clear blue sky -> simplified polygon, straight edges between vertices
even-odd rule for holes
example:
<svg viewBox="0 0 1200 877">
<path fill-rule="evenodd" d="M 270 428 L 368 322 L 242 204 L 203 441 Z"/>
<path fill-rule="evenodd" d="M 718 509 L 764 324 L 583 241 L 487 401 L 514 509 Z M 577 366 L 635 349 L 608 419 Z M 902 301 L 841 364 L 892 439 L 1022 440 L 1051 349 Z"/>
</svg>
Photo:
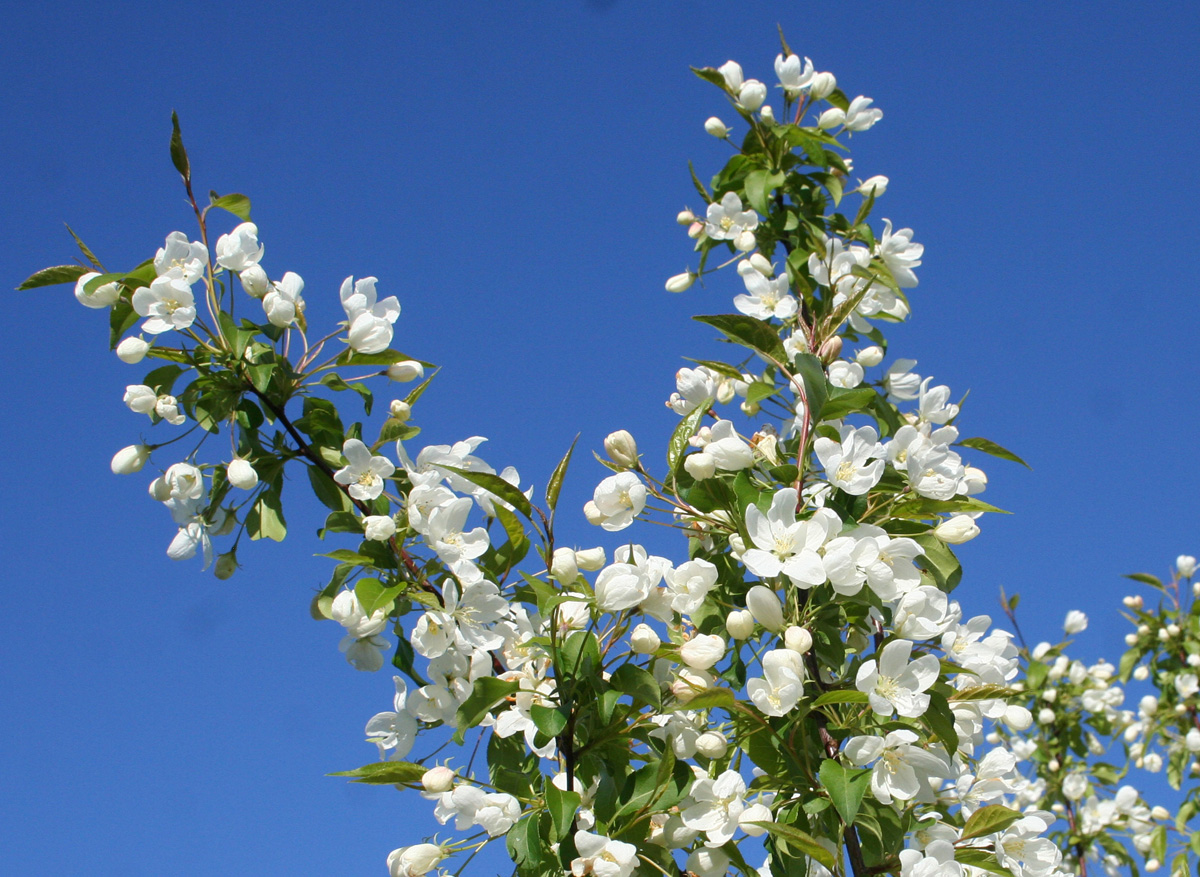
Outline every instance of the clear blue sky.
<svg viewBox="0 0 1200 877">
<path fill-rule="evenodd" d="M 1178 552 L 1200 553 L 1197 510 L 1200 365 L 1194 244 L 1200 224 L 1195 55 L 1200 26 L 1195 3 L 989 4 L 572 2 L 534 4 L 14 3 L 0 35 L 0 158 L 6 171 L 0 260 L 9 289 L 34 270 L 72 256 L 65 220 L 109 263 L 131 266 L 151 255 L 172 229 L 192 230 L 166 148 L 171 109 L 178 110 L 199 188 L 250 194 L 271 270 L 301 273 L 313 323 L 338 320 L 337 285 L 346 274 L 373 275 L 402 303 L 396 346 L 446 367 L 417 412 L 430 442 L 486 435 L 485 458 L 539 485 L 577 431 L 584 435 L 563 503 L 578 509 L 604 472 L 589 455 L 611 429 L 629 428 L 655 456 L 676 420 L 662 405 L 683 357 L 715 354 L 710 332 L 689 315 L 731 311 L 731 285 L 668 296 L 663 279 L 687 267 L 691 247 L 672 220 L 682 206 L 699 207 L 685 163 L 710 176 L 725 156 L 701 125 L 726 105 L 687 68 L 738 59 L 750 75 L 771 83 L 778 21 L 795 49 L 885 110 L 881 124 L 853 141 L 856 171 L 893 180 L 878 209 L 927 246 L 911 324 L 892 333 L 893 351 L 969 398 L 959 425 L 1022 453 L 1034 471 L 980 457 L 993 485 L 984 498 L 1016 514 L 983 519 L 984 535 L 961 551 L 967 573 L 958 595 L 969 613 L 994 610 L 998 586 L 1023 593 L 1022 620 L 1030 639 L 1053 638 L 1069 607 L 1093 616 L 1079 656 L 1119 656 L 1124 571 L 1163 572 Z M 67 288 L 3 294 L 3 553 L 8 600 L 0 691 L 0 840 L 6 874 L 383 874 L 386 851 L 434 830 L 425 801 L 321 776 L 373 760 L 361 727 L 390 703 L 390 674 L 356 674 L 337 655 L 338 627 L 307 618 L 310 590 L 324 581 L 315 502 L 291 510 L 289 541 L 242 551 L 244 570 L 227 584 L 163 554 L 174 528 L 137 477 L 110 475 L 112 452 L 136 440 L 143 423 L 120 404 L 124 386 L 141 377 L 106 351 L 104 317 L 79 307 Z M 579 545 L 617 543 L 579 520 L 574 532 Z"/>
</svg>

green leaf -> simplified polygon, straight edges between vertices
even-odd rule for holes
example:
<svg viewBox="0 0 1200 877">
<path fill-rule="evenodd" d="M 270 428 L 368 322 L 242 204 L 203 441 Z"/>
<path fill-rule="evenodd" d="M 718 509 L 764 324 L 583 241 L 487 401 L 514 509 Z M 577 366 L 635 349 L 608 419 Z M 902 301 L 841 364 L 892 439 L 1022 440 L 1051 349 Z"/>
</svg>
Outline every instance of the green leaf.
<svg viewBox="0 0 1200 877">
<path fill-rule="evenodd" d="M 239 193 L 233 193 L 219 197 L 215 191 L 210 191 L 210 201 L 213 206 L 225 210 L 245 222 L 250 222 L 251 201 L 248 197 Z"/>
<path fill-rule="evenodd" d="M 736 696 L 732 690 L 722 687 L 710 687 L 685 702 L 681 701 L 671 708 L 672 711 L 722 708 L 729 712 L 733 712 L 737 707 Z"/>
<path fill-rule="evenodd" d="M 1003 877 L 1013 877 L 1012 872 L 998 863 L 994 853 L 986 850 L 966 848 L 966 849 L 955 849 L 955 861 L 985 870 Z"/>
<path fill-rule="evenodd" d="M 828 398 L 828 387 L 824 368 L 818 358 L 812 354 L 802 353 L 795 356 L 795 367 L 803 382 L 805 390 L 805 403 L 812 423 L 818 423 L 822 417 L 823 410 Z"/>
<path fill-rule="evenodd" d="M 668 470 L 672 475 L 676 475 L 682 462 L 691 437 L 695 435 L 701 421 L 710 409 L 713 399 L 706 399 L 682 419 L 673 432 L 668 447 L 667 462 Z"/>
<path fill-rule="evenodd" d="M 744 183 L 744 189 L 749 205 L 758 212 L 765 215 L 770 214 L 770 193 L 784 182 L 786 176 L 781 172 L 771 172 L 767 170 L 756 170 L 748 174 Z"/>
<path fill-rule="evenodd" d="M 285 537 L 287 530 L 282 508 L 279 490 L 272 488 L 262 493 L 247 515 L 245 523 L 247 532 L 252 540 L 267 538 L 280 543 Z"/>
<path fill-rule="evenodd" d="M 910 537 L 922 547 L 922 555 L 918 562 L 931 577 L 938 588 L 947 592 L 953 590 L 961 580 L 962 572 L 961 565 L 951 549 L 931 534 L 924 534 Z"/>
<path fill-rule="evenodd" d="M 749 823 L 763 828 L 772 835 L 780 838 L 831 871 L 835 871 L 837 867 L 833 854 L 819 843 L 810 835 L 790 825 L 764 821 Z"/>
<path fill-rule="evenodd" d="M 819 772 L 820 779 L 839 815 L 847 826 L 853 825 L 871 778 L 871 771 L 867 769 L 859 770 L 848 770 L 835 760 L 827 759 L 822 762 Z"/>
<path fill-rule="evenodd" d="M 104 269 L 102 264 L 94 254 L 74 231 L 70 226 L 64 223 L 67 230 L 77 245 L 81 252 L 95 270 L 104 273 Z"/>
<path fill-rule="evenodd" d="M 872 405 L 877 395 L 872 388 L 860 388 L 848 389 L 837 387 L 830 387 L 827 401 L 821 411 L 821 420 L 828 420 L 840 419 L 851 413 L 863 411 Z"/>
<path fill-rule="evenodd" d="M 84 274 L 89 273 L 89 269 L 83 266 L 71 264 L 49 267 L 38 271 L 31 275 L 15 289 L 21 291 L 41 287 L 66 283 L 74 283 Z"/>
<path fill-rule="evenodd" d="M 870 702 L 867 693 L 855 690 L 837 690 L 823 693 L 812 702 L 813 708 L 830 704 L 861 704 Z"/>
<path fill-rule="evenodd" d="M 556 707 L 535 704 L 530 707 L 530 716 L 538 730 L 549 738 L 557 738 L 565 729 L 569 720 L 569 710 L 561 706 Z"/>
<path fill-rule="evenodd" d="M 532 520 L 532 506 L 521 490 L 493 473 L 477 472 L 441 464 L 438 468 L 451 472 L 481 487 L 512 506 L 528 519 Z"/>
<path fill-rule="evenodd" d="M 985 684 L 957 691 L 948 699 L 952 702 L 957 702 L 998 699 L 1008 699 L 1022 694 L 1023 693 L 1005 686 L 991 684 Z"/>
<path fill-rule="evenodd" d="M 307 472 L 311 487 L 318 500 L 328 508 L 335 512 L 351 511 L 351 503 L 348 496 L 333 480 L 325 471 L 315 466 L 307 466 Z"/>
<path fill-rule="evenodd" d="M 428 768 L 419 764 L 402 761 L 389 761 L 369 764 L 352 770 L 327 774 L 327 776 L 352 777 L 355 782 L 373 784 L 413 784 L 419 782 Z"/>
<path fill-rule="evenodd" d="M 923 716 L 924 722 L 943 744 L 947 752 L 953 753 L 958 749 L 959 739 L 955 724 L 955 718 L 946 697 L 934 691 L 929 693 L 930 701 L 929 707 Z"/>
<path fill-rule="evenodd" d="M 938 516 L 979 512 L 1002 514 L 1009 514 L 1007 511 L 972 497 L 963 496 L 952 500 L 939 500 L 920 498 L 902 503 L 893 508 L 890 514 L 896 518 L 926 519 Z"/>
<path fill-rule="evenodd" d="M 694 320 L 713 326 L 733 341 L 763 354 L 771 361 L 777 363 L 785 363 L 787 358 L 777 331 L 769 324 L 761 320 L 742 314 L 724 314 L 722 315 L 700 315 L 693 317 Z"/>
<path fill-rule="evenodd" d="M 1020 812 L 1001 805 L 990 805 L 977 810 L 966 822 L 960 840 L 965 840 L 984 836 L 1003 831 L 1023 817 Z"/>
<path fill-rule="evenodd" d="M 703 183 L 699 179 L 690 160 L 688 164 L 691 177 L 694 186 L 706 203 L 710 203 L 712 199 Z"/>
<path fill-rule="evenodd" d="M 777 387 L 773 383 L 769 383 L 760 381 L 753 381 L 749 386 L 746 395 L 746 403 L 751 404 L 757 403 L 772 395 L 777 391 Z"/>
<path fill-rule="evenodd" d="M 626 663 L 621 665 L 612 675 L 609 680 L 609 684 L 615 689 L 632 697 L 635 702 L 639 701 L 654 707 L 657 712 L 661 707 L 661 693 L 659 685 L 652 675 L 646 670 L 633 664 Z"/>
<path fill-rule="evenodd" d="M 1162 583 L 1157 577 L 1144 573 L 1136 573 L 1132 574 L 1127 574 L 1122 577 L 1124 577 L 1155 588 L 1159 590 L 1165 590 Z"/>
<path fill-rule="evenodd" d="M 187 153 L 182 141 L 180 125 L 176 111 L 172 111 L 172 133 L 170 141 L 170 153 L 172 162 L 175 168 L 181 175 L 185 181 L 190 181 L 190 167 Z"/>
<path fill-rule="evenodd" d="M 978 450 L 998 458 L 1018 463 L 1030 469 L 1029 464 L 1013 452 L 1009 451 L 998 444 L 987 439 L 978 437 L 970 437 L 962 440 L 956 444 Z"/>
<path fill-rule="evenodd" d="M 389 612 L 395 598 L 407 587 L 403 583 L 389 587 L 384 586 L 382 582 L 376 578 L 371 577 L 361 579 L 355 584 L 354 593 L 365 615 L 369 617 L 379 608 Z"/>
<path fill-rule="evenodd" d="M 404 441 L 414 437 L 421 432 L 421 428 L 391 417 L 384 422 L 381 428 L 379 437 L 374 446 L 375 450 L 381 444 L 393 441 Z"/>
<path fill-rule="evenodd" d="M 479 724 L 492 708 L 503 701 L 506 697 L 519 689 L 519 682 L 502 680 L 492 677 L 482 677 L 475 680 L 471 694 L 459 707 L 456 716 L 457 730 L 453 738 L 460 746 L 464 741 L 464 735 L 467 730 Z"/>
<path fill-rule="evenodd" d="M 551 512 L 555 510 L 568 467 L 571 458 L 580 434 L 578 432 L 566 453 L 553 470 L 545 491 L 545 496 L 548 508 Z"/>
<path fill-rule="evenodd" d="M 727 85 L 724 77 L 719 70 L 711 67 L 698 68 L 692 67 L 691 69 L 693 73 L 703 80 L 717 86 L 723 91 L 727 91 Z"/>
<path fill-rule="evenodd" d="M 574 820 L 576 814 L 581 804 L 581 793 L 574 791 L 563 791 L 547 779 L 545 786 L 545 799 L 547 809 L 551 816 L 553 831 L 553 839 L 558 840 L 566 837 Z"/>
</svg>

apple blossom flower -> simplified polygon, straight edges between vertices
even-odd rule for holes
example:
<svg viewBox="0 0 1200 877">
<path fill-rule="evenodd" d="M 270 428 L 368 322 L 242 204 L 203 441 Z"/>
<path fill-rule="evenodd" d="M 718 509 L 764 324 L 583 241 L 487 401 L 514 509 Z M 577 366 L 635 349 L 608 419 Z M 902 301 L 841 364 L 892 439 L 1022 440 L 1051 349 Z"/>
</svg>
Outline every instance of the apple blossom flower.
<svg viewBox="0 0 1200 877">
<path fill-rule="evenodd" d="M 1083 632 L 1088 627 L 1088 618 L 1086 614 L 1078 610 L 1070 610 L 1066 616 L 1063 627 L 1065 633 L 1069 636 Z"/>
<path fill-rule="evenodd" d="M 364 530 L 364 538 L 371 541 L 387 542 L 396 532 L 396 525 L 394 519 L 387 515 L 369 515 L 362 518 L 362 522 Z"/>
<path fill-rule="evenodd" d="M 157 394 L 153 388 L 145 385 L 127 385 L 123 401 L 132 412 L 149 415 L 154 412 Z"/>
<path fill-rule="evenodd" d="M 686 615 L 696 612 L 700 607 L 708 593 L 717 585 L 718 570 L 712 563 L 700 557 L 683 563 L 667 572 L 665 578 L 672 608 L 675 612 Z"/>
<path fill-rule="evenodd" d="M 836 106 L 822 113 L 818 121 L 818 127 L 826 130 L 840 125 L 850 132 L 861 132 L 867 130 L 882 118 L 883 114 L 882 110 L 870 106 L 872 99 L 862 96 L 858 96 L 850 103 L 848 108 L 844 111 Z"/>
<path fill-rule="evenodd" d="M 271 290 L 266 293 L 262 300 L 263 310 L 271 324 L 281 328 L 288 328 L 305 310 L 305 303 L 301 294 L 304 286 L 303 278 L 293 272 L 286 272 L 281 280 L 272 284 Z"/>
<path fill-rule="evenodd" d="M 593 501 L 601 516 L 600 526 L 609 531 L 619 531 L 629 526 L 635 517 L 643 511 L 646 502 L 647 490 L 636 474 L 626 471 L 604 478 L 595 489 Z"/>
<path fill-rule="evenodd" d="M 755 585 L 750 588 L 746 595 L 747 610 L 751 613 L 753 620 L 768 630 L 774 632 L 781 632 L 785 626 L 782 603 L 774 590 L 763 585 Z"/>
<path fill-rule="evenodd" d="M 819 72 L 814 75 L 810 88 L 810 95 L 813 100 L 818 100 L 826 98 L 836 89 L 837 85 L 836 77 L 831 72 Z"/>
<path fill-rule="evenodd" d="M 455 829 L 461 832 L 478 825 L 491 837 L 497 837 L 506 833 L 521 817 L 522 809 L 518 800 L 510 794 L 500 792 L 494 793 L 485 793 L 477 787 L 464 784 L 441 796 L 434 814 L 438 821 L 444 824 L 451 818 L 455 818 Z"/>
<path fill-rule="evenodd" d="M 753 632 L 755 622 L 754 615 L 748 610 L 733 610 L 728 613 L 726 620 L 726 629 L 732 638 L 738 641 L 746 640 Z"/>
<path fill-rule="evenodd" d="M 839 429 L 840 443 L 824 437 L 818 437 L 814 443 L 814 450 L 826 472 L 828 481 L 848 494 L 856 496 L 864 495 L 877 484 L 882 476 L 885 466 L 883 445 L 878 441 L 878 435 L 873 427 L 865 426 L 856 429 L 848 424 Z"/>
<path fill-rule="evenodd" d="M 187 419 L 181 409 L 177 400 L 173 395 L 164 394 L 156 397 L 154 408 L 154 413 L 159 417 L 172 425 L 180 425 Z"/>
<path fill-rule="evenodd" d="M 795 515 L 799 497 L 795 488 L 784 488 L 776 492 L 766 516 L 753 505 L 746 511 L 746 527 L 754 547 L 746 550 L 741 560 L 751 573 L 762 578 L 770 578 L 784 573 L 796 587 L 809 588 L 826 582 L 827 574 L 818 551 L 826 542 L 830 534 L 840 529 L 841 522 L 832 510 L 818 509 L 809 520 L 798 521 Z"/>
<path fill-rule="evenodd" d="M 726 642 L 722 637 L 715 635 L 698 634 L 682 644 L 680 648 L 680 656 L 684 663 L 693 669 L 708 670 L 724 657 L 726 650 Z"/>
<path fill-rule="evenodd" d="M 856 688 L 867 694 L 873 711 L 880 716 L 889 717 L 895 713 L 907 718 L 917 718 L 925 713 L 929 705 L 929 695 L 923 693 L 936 682 L 940 671 L 938 659 L 932 655 L 923 655 L 910 662 L 909 658 L 914 644 L 910 641 L 899 639 L 886 644 L 880 652 L 878 659 L 871 659 L 861 666 L 856 677 Z"/>
<path fill-rule="evenodd" d="M 765 715 L 778 717 L 785 715 L 795 707 L 803 695 L 804 667 L 802 655 L 795 650 L 783 648 L 769 651 L 762 658 L 763 677 L 750 678 L 747 683 L 747 691 L 751 700 Z"/>
<path fill-rule="evenodd" d="M 715 201 L 708 206 L 706 216 L 705 233 L 714 240 L 736 240 L 743 232 L 752 232 L 757 228 L 759 220 L 757 213 L 753 209 L 743 210 L 743 203 L 736 192 L 730 191 L 725 194 L 719 202 Z"/>
<path fill-rule="evenodd" d="M 705 131 L 709 134 L 720 139 L 725 138 L 728 133 L 728 129 L 724 123 L 718 118 L 714 116 L 707 119 L 704 125 Z"/>
<path fill-rule="evenodd" d="M 913 269 L 920 266 L 924 247 L 912 241 L 913 229 L 905 228 L 893 233 L 891 220 L 884 219 L 884 231 L 878 242 L 878 254 L 891 272 L 899 287 L 908 288 L 918 286 L 918 281 Z"/>
<path fill-rule="evenodd" d="M 746 791 L 745 781 L 736 770 L 727 770 L 715 779 L 705 777 L 697 779 L 693 784 L 688 797 L 681 805 L 680 816 L 685 826 L 692 830 L 705 832 L 709 845 L 720 846 L 729 841 L 738 828 L 738 819 L 745 808 L 744 796 Z"/>
<path fill-rule="evenodd" d="M 1187 555 L 1179 555 L 1176 559 L 1176 569 L 1179 576 L 1183 578 L 1190 578 L 1195 574 L 1197 566 L 1197 561 L 1195 557 Z"/>
<path fill-rule="evenodd" d="M 417 720 L 406 710 L 407 694 L 406 682 L 399 676 L 393 676 L 396 691 L 393 703 L 394 711 L 382 712 L 375 715 L 368 722 L 365 729 L 368 741 L 375 744 L 379 750 L 380 761 L 387 759 L 389 750 L 395 750 L 394 758 L 401 759 L 407 755 L 415 742 L 418 731 Z"/>
<path fill-rule="evenodd" d="M 871 780 L 871 792 L 882 804 L 891 804 L 893 800 L 907 801 L 917 796 L 923 785 L 928 785 L 931 778 L 947 777 L 954 773 L 949 763 L 926 748 L 916 745 L 919 739 L 917 734 L 908 730 L 895 730 L 882 737 L 868 735 L 852 737 L 846 743 L 844 752 L 853 765 L 861 767 L 874 763 Z"/>
<path fill-rule="evenodd" d="M 794 317 L 798 310 L 798 301 L 789 292 L 788 278 L 785 273 L 769 280 L 762 272 L 753 269 L 741 275 L 748 294 L 740 294 L 734 297 L 734 305 L 740 312 L 762 320 L 776 319 L 784 321 Z"/>
<path fill-rule="evenodd" d="M 393 295 L 378 302 L 375 287 L 377 279 L 373 277 L 363 278 L 355 282 L 352 276 L 343 281 L 340 292 L 341 302 L 347 316 L 348 343 L 351 348 L 362 354 L 380 353 L 388 347 L 393 337 L 393 326 L 401 310 L 398 300 Z"/>
<path fill-rule="evenodd" d="M 878 346 L 872 345 L 857 352 L 855 356 L 855 362 L 864 367 L 872 367 L 878 365 L 884 357 L 884 351 Z"/>
<path fill-rule="evenodd" d="M 163 248 L 158 249 L 153 263 L 158 276 L 182 280 L 189 287 L 202 277 L 208 262 L 208 250 L 202 242 L 195 241 L 189 242 L 186 235 L 179 230 L 168 234 Z"/>
<path fill-rule="evenodd" d="M 426 793 L 439 794 L 451 791 L 457 778 L 457 774 L 446 765 L 438 765 L 424 772 L 421 778 L 422 787 Z"/>
<path fill-rule="evenodd" d="M 173 329 L 180 330 L 190 327 L 196 318 L 195 302 L 190 286 L 183 278 L 164 275 L 154 279 L 150 286 L 137 289 L 132 296 L 132 307 L 138 315 L 147 318 L 141 327 L 144 332 L 156 335 Z"/>
<path fill-rule="evenodd" d="M 75 296 L 80 303 L 87 307 L 95 309 L 107 307 L 115 303 L 120 295 L 120 285 L 115 281 L 94 286 L 89 292 L 88 287 L 95 278 L 103 276 L 96 272 L 88 272 L 78 278 L 74 292 Z"/>
<path fill-rule="evenodd" d="M 430 843 L 423 843 L 396 849 L 387 856 L 387 864 L 390 877 L 423 877 L 435 868 L 447 856 L 440 846 Z"/>
<path fill-rule="evenodd" d="M 921 380 L 920 376 L 911 371 L 918 361 L 910 359 L 896 359 L 888 369 L 883 378 L 884 388 L 893 401 L 911 401 L 917 399 L 920 391 Z"/>
<path fill-rule="evenodd" d="M 334 473 L 334 480 L 338 483 L 347 486 L 347 491 L 352 498 L 364 502 L 376 499 L 384 490 L 384 478 L 392 475 L 396 467 L 385 457 L 374 455 L 360 439 L 349 439 L 344 442 L 342 451 L 349 464 Z"/>
<path fill-rule="evenodd" d="M 900 877 L 961 877 L 968 872 L 954 858 L 955 850 L 953 844 L 947 840 L 936 840 L 927 845 L 924 850 L 906 849 L 898 853 L 901 868 Z"/>
<path fill-rule="evenodd" d="M 789 54 L 786 58 L 780 53 L 775 60 L 774 67 L 776 74 L 785 93 L 789 99 L 793 99 L 803 91 L 811 86 L 815 75 L 813 65 L 810 59 L 805 57 L 802 65 L 800 57 L 794 54 Z"/>
<path fill-rule="evenodd" d="M 257 265 L 263 256 L 264 248 L 257 239 L 258 229 L 253 222 L 242 222 L 228 234 L 220 236 L 215 245 L 216 260 L 219 265 L 234 273 L 239 273 L 253 265 Z"/>
<path fill-rule="evenodd" d="M 574 843 L 579 856 L 572 861 L 570 873 L 575 877 L 590 875 L 597 877 L 630 877 L 638 863 L 636 846 L 582 830 L 577 830 L 574 835 Z"/>
<path fill-rule="evenodd" d="M 716 69 L 724 77 L 726 88 L 731 92 L 736 93 L 740 90 L 744 80 L 744 75 L 741 65 L 734 61 L 730 60 Z"/>
<path fill-rule="evenodd" d="M 618 430 L 608 435 L 603 442 L 606 452 L 614 463 L 624 468 L 637 468 L 639 460 L 637 445 L 632 435 L 627 430 Z"/>
<path fill-rule="evenodd" d="M 424 374 L 424 368 L 421 363 L 414 360 L 407 360 L 391 364 L 386 371 L 387 377 L 391 380 L 399 382 L 409 382 L 415 379 L 423 378 Z"/>
<path fill-rule="evenodd" d="M 252 264 L 239 272 L 239 279 L 244 290 L 250 297 L 261 299 L 271 290 L 271 283 L 265 271 L 260 265 Z"/>
<path fill-rule="evenodd" d="M 762 106 L 767 96 L 767 87 L 761 82 L 755 79 L 745 80 L 738 91 L 737 104 L 749 112 L 754 112 Z"/>
<path fill-rule="evenodd" d="M 829 364 L 827 371 L 830 385 L 850 390 L 860 385 L 864 378 L 864 370 L 862 365 L 841 360 L 837 360 Z"/>
</svg>

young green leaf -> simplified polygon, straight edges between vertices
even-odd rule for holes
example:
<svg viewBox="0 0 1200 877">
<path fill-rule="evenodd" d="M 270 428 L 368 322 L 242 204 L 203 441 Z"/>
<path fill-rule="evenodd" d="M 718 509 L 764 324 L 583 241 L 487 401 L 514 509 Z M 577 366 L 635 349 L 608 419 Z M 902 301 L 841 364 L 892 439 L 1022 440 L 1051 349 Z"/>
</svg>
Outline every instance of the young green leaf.
<svg viewBox="0 0 1200 877">
<path fill-rule="evenodd" d="M 984 836 L 1003 831 L 1019 820 L 1023 816 L 1020 812 L 1001 805 L 990 805 L 977 810 L 966 822 L 960 840 L 965 840 Z"/>
<path fill-rule="evenodd" d="M 215 191 L 210 191 L 210 198 L 211 205 L 227 211 L 245 222 L 250 222 L 251 201 L 248 197 L 239 193 L 233 193 L 219 197 Z"/>
<path fill-rule="evenodd" d="M 1029 464 L 1017 455 L 996 443 L 984 438 L 972 437 L 958 441 L 959 445 L 981 451 L 998 458 L 1018 463 L 1030 469 Z"/>
<path fill-rule="evenodd" d="M 835 760 L 827 759 L 822 762 L 819 772 L 820 779 L 843 822 L 848 826 L 853 825 L 863 798 L 870 782 L 871 770 L 848 770 Z"/>
<path fill-rule="evenodd" d="M 372 784 L 380 784 L 389 785 L 418 783 L 428 768 L 422 765 L 403 761 L 388 761 L 369 764 L 352 770 L 327 774 L 327 776 L 352 777 L 354 782 Z"/>
<path fill-rule="evenodd" d="M 511 505 L 528 519 L 532 519 L 532 507 L 527 497 L 518 488 L 494 474 L 467 470 L 442 464 L 439 468 L 451 472 L 484 489 Z"/>
<path fill-rule="evenodd" d="M 53 285 L 76 282 L 80 277 L 89 272 L 86 267 L 78 265 L 60 265 L 42 269 L 31 275 L 16 288 L 17 292 L 35 288 Z"/>
<path fill-rule="evenodd" d="M 172 133 L 170 143 L 170 152 L 172 163 L 184 180 L 190 182 L 190 167 L 187 153 L 182 141 L 180 126 L 177 113 L 172 111 Z"/>
<path fill-rule="evenodd" d="M 580 435 L 577 433 L 568 450 L 556 466 L 551 475 L 546 487 L 545 496 L 548 508 L 551 512 L 555 510 L 571 457 Z"/>
</svg>

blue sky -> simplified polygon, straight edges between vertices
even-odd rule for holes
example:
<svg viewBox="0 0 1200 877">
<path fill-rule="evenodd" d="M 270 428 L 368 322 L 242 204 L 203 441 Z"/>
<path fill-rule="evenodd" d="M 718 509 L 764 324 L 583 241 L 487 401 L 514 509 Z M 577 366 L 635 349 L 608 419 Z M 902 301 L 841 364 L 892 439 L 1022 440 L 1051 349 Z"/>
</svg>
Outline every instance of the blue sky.
<svg viewBox="0 0 1200 877">
<path fill-rule="evenodd" d="M 969 613 L 995 611 L 998 587 L 1023 593 L 1022 624 L 1029 639 L 1054 638 L 1069 607 L 1093 616 L 1079 656 L 1118 658 L 1125 627 L 1117 616 L 1125 571 L 1165 572 L 1177 553 L 1198 553 L 1196 436 L 1200 430 L 1197 284 L 1192 243 L 1200 227 L 1194 3 L 1092 3 L 1084 15 L 1062 4 L 950 4 L 636 3 L 388 4 L 58 3 L 9 9 L 0 43 L 0 154 L 6 178 L 0 257 L 10 289 L 33 270 L 71 258 L 66 220 L 107 263 L 131 266 L 152 254 L 170 230 L 192 228 L 166 150 L 171 109 L 179 112 L 199 189 L 250 194 L 271 270 L 301 273 L 312 322 L 335 322 L 340 279 L 373 274 L 402 304 L 396 346 L 445 367 L 418 411 L 428 442 L 486 435 L 485 459 L 539 485 L 578 431 L 581 450 L 562 502 L 578 509 L 605 472 L 589 458 L 609 430 L 629 428 L 653 458 L 676 420 L 663 406 L 682 358 L 721 352 L 691 314 L 728 312 L 734 288 L 724 281 L 670 297 L 662 281 L 689 266 L 690 246 L 672 220 L 682 206 L 700 207 L 686 172 L 689 158 L 706 178 L 726 157 L 701 124 L 727 106 L 687 68 L 738 59 L 749 75 L 771 82 L 779 22 L 794 49 L 885 110 L 882 123 L 852 141 L 857 176 L 885 173 L 893 181 L 875 214 L 912 228 L 926 250 L 910 324 L 890 333 L 893 351 L 969 398 L 959 426 L 1022 453 L 1034 471 L 984 458 L 990 501 L 1015 513 L 983 519 L 984 535 L 961 551 L 967 574 L 957 595 Z M 108 471 L 113 451 L 136 440 L 141 423 L 120 404 L 124 386 L 141 378 L 107 351 L 104 317 L 78 306 L 65 288 L 4 294 L 0 349 L 6 365 L 2 549 L 10 594 L 0 701 L 0 839 L 8 874 L 382 874 L 386 851 L 434 830 L 424 801 L 321 776 L 374 759 L 361 726 L 390 703 L 390 677 L 355 673 L 337 655 L 338 628 L 308 619 L 310 589 L 324 582 L 315 502 L 292 507 L 288 542 L 242 550 L 243 570 L 227 584 L 163 554 L 174 530 L 138 476 L 120 480 Z M 615 544 L 579 519 L 572 533 L 580 545 Z"/>
</svg>

